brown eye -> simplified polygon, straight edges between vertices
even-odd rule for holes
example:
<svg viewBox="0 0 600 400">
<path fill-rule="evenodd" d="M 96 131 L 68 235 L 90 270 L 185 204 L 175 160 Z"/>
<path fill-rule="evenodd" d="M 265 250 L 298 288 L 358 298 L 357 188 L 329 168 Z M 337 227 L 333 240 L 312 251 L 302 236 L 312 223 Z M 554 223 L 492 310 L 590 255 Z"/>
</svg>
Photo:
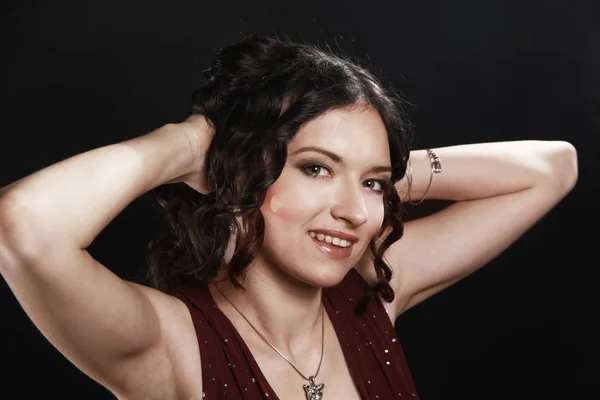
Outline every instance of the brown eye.
<svg viewBox="0 0 600 400">
<path fill-rule="evenodd" d="M 302 167 L 302 171 L 308 175 L 314 177 L 318 177 L 320 171 L 324 169 L 328 170 L 327 167 L 317 164 L 313 164 Z"/>
<path fill-rule="evenodd" d="M 379 189 L 374 190 L 374 191 L 382 194 L 387 185 L 387 182 L 383 180 L 376 180 L 372 179 L 365 182 L 369 182 L 374 183 L 370 186 L 372 189 L 373 184 L 379 185 Z"/>
</svg>

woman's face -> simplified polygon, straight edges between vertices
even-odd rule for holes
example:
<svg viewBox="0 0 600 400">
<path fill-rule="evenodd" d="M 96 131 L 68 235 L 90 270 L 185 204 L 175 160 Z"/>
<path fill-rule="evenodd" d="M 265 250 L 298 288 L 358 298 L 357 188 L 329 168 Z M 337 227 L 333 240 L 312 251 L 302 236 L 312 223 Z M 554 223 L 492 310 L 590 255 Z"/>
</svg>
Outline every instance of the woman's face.
<svg viewBox="0 0 600 400">
<path fill-rule="evenodd" d="M 306 124 L 289 144 L 287 161 L 280 177 L 268 190 L 261 211 L 265 220 L 265 238 L 260 260 L 284 275 L 313 286 L 326 287 L 337 285 L 362 256 L 370 241 L 382 226 L 384 216 L 383 197 L 382 189 L 391 176 L 389 147 L 386 129 L 377 111 L 370 107 L 357 107 L 353 109 L 332 110 Z M 323 229 L 342 232 L 355 237 L 351 246 L 345 249 L 327 242 L 329 238 L 321 236 L 311 237 Z"/>
</svg>

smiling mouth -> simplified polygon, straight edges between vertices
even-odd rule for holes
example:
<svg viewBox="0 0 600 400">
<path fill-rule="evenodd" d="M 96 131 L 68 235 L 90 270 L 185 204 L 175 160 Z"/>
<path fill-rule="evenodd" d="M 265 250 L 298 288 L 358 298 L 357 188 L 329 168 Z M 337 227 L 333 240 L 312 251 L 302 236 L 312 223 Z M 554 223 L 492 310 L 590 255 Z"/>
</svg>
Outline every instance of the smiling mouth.
<svg viewBox="0 0 600 400">
<path fill-rule="evenodd" d="M 308 235 L 316 241 L 333 246 L 344 248 L 350 248 L 353 244 L 352 242 L 347 240 L 332 236 L 326 235 L 322 233 L 317 233 L 309 230 Z"/>
<path fill-rule="evenodd" d="M 319 252 L 334 260 L 340 261 L 345 260 L 351 256 L 353 252 L 353 248 L 351 244 L 347 247 L 343 247 L 328 242 L 324 240 L 320 241 L 316 237 L 312 237 L 311 240 Z"/>
</svg>

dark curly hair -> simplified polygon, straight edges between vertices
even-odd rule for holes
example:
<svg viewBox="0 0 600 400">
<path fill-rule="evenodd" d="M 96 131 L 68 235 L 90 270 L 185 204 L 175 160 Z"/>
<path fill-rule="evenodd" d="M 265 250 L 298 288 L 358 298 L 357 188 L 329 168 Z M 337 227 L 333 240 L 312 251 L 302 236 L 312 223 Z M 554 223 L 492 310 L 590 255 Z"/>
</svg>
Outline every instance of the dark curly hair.
<svg viewBox="0 0 600 400">
<path fill-rule="evenodd" d="M 279 178 L 287 158 L 287 145 L 303 125 L 330 110 L 366 104 L 377 110 L 387 130 L 391 156 L 393 184 L 405 175 L 410 150 L 411 130 L 402 110 L 402 100 L 390 90 L 385 90 L 379 80 L 366 70 L 348 59 L 306 44 L 300 44 L 264 36 L 252 36 L 221 49 L 208 70 L 204 71 L 204 83 L 193 93 L 191 113 L 204 115 L 215 128 L 215 136 L 207 153 L 205 173 L 212 192 L 207 195 L 200 194 L 182 183 L 161 186 L 155 189 L 159 203 L 166 211 L 170 228 L 164 235 L 150 242 L 147 253 L 150 285 L 164 291 L 186 284 L 211 281 L 225 262 L 225 253 L 231 233 L 229 227 L 232 223 L 239 229 L 235 216 L 241 216 L 246 234 L 238 237 L 235 253 L 227 266 L 229 277 L 236 287 L 241 288 L 246 268 L 259 253 L 264 239 L 264 220 L 259 208 L 263 203 L 268 187 Z M 389 184 L 383 193 L 384 221 L 381 229 L 368 246 L 373 257 L 378 283 L 363 300 L 373 299 L 378 293 L 389 303 L 395 296 L 389 284 L 393 272 L 382 258 L 386 249 L 403 235 L 402 205 L 394 185 Z"/>
</svg>

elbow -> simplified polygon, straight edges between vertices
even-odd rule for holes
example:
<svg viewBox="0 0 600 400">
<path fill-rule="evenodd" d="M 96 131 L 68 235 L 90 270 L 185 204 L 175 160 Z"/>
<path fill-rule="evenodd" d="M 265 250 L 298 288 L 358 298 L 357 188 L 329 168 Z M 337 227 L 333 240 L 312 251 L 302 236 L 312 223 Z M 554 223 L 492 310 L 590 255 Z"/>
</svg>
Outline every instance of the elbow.
<svg viewBox="0 0 600 400">
<path fill-rule="evenodd" d="M 28 219 L 23 200 L 19 194 L 15 192 L 4 193 L 0 201 L 0 272 L 29 260 L 38 259 L 44 252 L 38 242 L 33 239 L 38 235 L 34 235 L 32 231 L 32 225 L 25 222 Z"/>
<path fill-rule="evenodd" d="M 564 141 L 553 141 L 549 143 L 549 150 L 546 154 L 547 166 L 546 182 L 552 187 L 559 192 L 559 195 L 564 196 L 570 192 L 576 185 L 578 178 L 578 158 L 576 149 L 571 143 Z"/>
<path fill-rule="evenodd" d="M 13 211 L 15 207 L 14 200 L 11 196 L 4 194 L 0 203 L 0 272 L 3 276 L 6 270 L 16 263 L 14 254 L 15 240 L 14 241 L 15 233 L 15 220 Z"/>
<path fill-rule="evenodd" d="M 18 217 L 16 217 L 20 202 L 18 197 L 11 192 L 8 192 L 3 194 L 0 200 L 0 243 L 4 247 L 10 241 L 12 242 L 15 235 L 19 228 L 17 227 Z"/>
</svg>

